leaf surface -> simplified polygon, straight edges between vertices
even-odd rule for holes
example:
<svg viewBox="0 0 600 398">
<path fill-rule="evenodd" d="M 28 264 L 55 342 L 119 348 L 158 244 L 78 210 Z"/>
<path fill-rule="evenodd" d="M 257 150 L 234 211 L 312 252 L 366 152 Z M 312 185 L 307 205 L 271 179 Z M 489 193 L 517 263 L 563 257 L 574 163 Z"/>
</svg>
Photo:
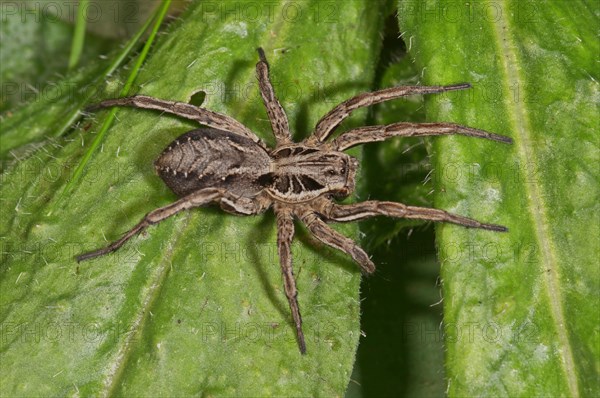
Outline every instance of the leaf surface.
<svg viewBox="0 0 600 398">
<path fill-rule="evenodd" d="M 433 147 L 434 178 L 437 186 L 436 207 L 484 221 L 507 225 L 509 233 L 499 234 L 447 225 L 437 227 L 438 246 L 444 284 L 444 327 L 447 350 L 446 365 L 450 396 L 597 396 L 599 392 L 599 306 L 600 276 L 598 167 L 598 98 L 598 3 L 581 1 L 547 1 L 534 3 L 513 1 L 456 3 L 448 1 L 399 2 L 399 22 L 411 55 L 422 70 L 423 84 L 473 83 L 472 90 L 429 98 L 426 102 L 428 120 L 447 120 L 511 136 L 516 141 L 511 147 L 459 137 L 437 139 Z"/>
<path fill-rule="evenodd" d="M 191 211 L 155 225 L 114 254 L 77 265 L 72 257 L 116 239 L 151 210 L 176 199 L 153 172 L 152 162 L 173 139 L 196 125 L 150 111 L 119 109 L 116 122 L 69 196 L 54 205 L 58 194 L 64 188 L 107 112 L 97 112 L 97 121 L 87 133 L 78 129 L 60 141 L 43 143 L 40 150 L 3 172 L 0 191 L 3 211 L 0 229 L 2 260 L 0 279 L 1 363 L 11 363 L 10 370 L 0 374 L 1 395 L 248 395 L 252 396 L 297 395 L 342 395 L 348 382 L 359 333 L 358 268 L 342 255 L 324 248 L 300 228 L 292 251 L 308 348 L 306 357 L 299 354 L 278 267 L 274 218 L 271 214 L 255 217 L 234 217 L 213 208 Z M 162 34 L 137 80 L 137 93 L 186 102 L 199 90 L 205 91 L 204 107 L 233 116 L 271 143 L 270 127 L 255 80 L 256 48 L 262 45 L 270 62 L 273 84 L 297 137 L 308 134 L 320 116 L 343 99 L 370 88 L 383 8 L 379 3 L 306 1 L 257 3 L 228 1 L 229 9 L 197 1 Z M 111 77 L 104 91 L 116 93 L 128 75 L 126 70 Z M 358 113 L 346 125 L 363 124 L 365 113 Z M 356 235 L 355 225 L 338 228 L 349 236 Z M 12 135 L 21 127 L 17 122 L 2 134 Z M 31 113 L 32 121 L 41 114 Z"/>
</svg>

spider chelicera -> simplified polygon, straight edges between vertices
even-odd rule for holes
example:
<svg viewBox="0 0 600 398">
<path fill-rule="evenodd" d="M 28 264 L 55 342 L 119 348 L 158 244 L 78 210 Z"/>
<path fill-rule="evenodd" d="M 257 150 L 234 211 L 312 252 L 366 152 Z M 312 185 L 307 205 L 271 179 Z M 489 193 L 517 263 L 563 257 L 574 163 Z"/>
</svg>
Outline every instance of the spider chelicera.
<svg viewBox="0 0 600 398">
<path fill-rule="evenodd" d="M 349 254 L 365 274 L 374 273 L 375 267 L 368 254 L 352 240 L 328 226 L 326 222 L 348 222 L 379 216 L 448 222 L 471 228 L 506 231 L 506 227 L 481 222 L 433 208 L 415 207 L 393 202 L 372 200 L 351 204 L 339 204 L 334 201 L 348 196 L 354 192 L 358 161 L 342 151 L 361 144 L 400 136 L 406 137 L 449 135 L 457 134 L 511 143 L 511 138 L 452 123 L 403 123 L 355 128 L 328 140 L 333 131 L 356 109 L 413 94 L 429 94 L 469 88 L 467 83 L 445 86 L 400 86 L 358 95 L 337 105 L 318 122 L 312 135 L 298 144 L 292 141 L 287 117 L 275 94 L 269 78 L 269 67 L 263 50 L 258 48 L 259 60 L 256 66 L 259 87 L 276 140 L 276 148 L 270 148 L 244 125 L 228 116 L 186 103 L 158 99 L 142 95 L 106 100 L 88 109 L 124 106 L 156 110 L 196 121 L 207 127 L 185 133 L 170 144 L 155 162 L 157 172 L 164 182 L 181 198 L 173 203 L 149 212 L 141 221 L 118 240 L 101 249 L 80 255 L 77 260 L 82 261 L 114 252 L 140 231 L 184 210 L 216 203 L 225 211 L 239 215 L 257 215 L 273 207 L 277 222 L 277 242 L 284 287 L 295 326 L 300 352 L 304 355 L 306 347 L 292 266 L 291 244 L 294 234 L 294 219 L 299 220 L 319 241 Z"/>
</svg>

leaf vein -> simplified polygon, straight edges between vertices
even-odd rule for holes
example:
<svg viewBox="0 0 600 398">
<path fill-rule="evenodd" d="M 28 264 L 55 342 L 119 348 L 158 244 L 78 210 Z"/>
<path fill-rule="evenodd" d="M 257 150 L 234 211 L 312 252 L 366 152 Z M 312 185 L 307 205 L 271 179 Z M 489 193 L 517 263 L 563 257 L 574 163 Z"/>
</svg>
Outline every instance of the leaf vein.
<svg viewBox="0 0 600 398">
<path fill-rule="evenodd" d="M 560 353 L 571 397 L 579 397 L 579 391 L 575 365 L 567 331 L 560 285 L 559 266 L 552 237 L 549 228 L 547 205 L 539 185 L 533 184 L 525 184 L 525 188 L 528 192 L 527 196 L 534 226 L 534 230 L 540 249 L 540 255 L 544 266 L 542 271 L 550 305 L 551 315 L 556 323 L 558 339 L 561 348 Z M 520 62 L 516 53 L 516 44 L 514 38 L 510 33 L 511 29 L 510 23 L 506 18 L 507 13 L 502 12 L 498 18 L 489 20 L 495 20 L 494 29 L 498 47 L 503 55 L 501 65 L 504 71 L 506 91 L 510 91 L 510 87 L 523 87 L 524 78 L 519 73 Z M 531 127 L 527 108 L 516 103 L 506 103 L 508 113 L 513 115 L 512 124 L 517 135 L 516 139 L 518 155 L 526 170 L 527 175 L 539 175 L 537 164 L 531 160 L 535 159 L 533 140 L 530 133 Z M 505 0 L 503 9 L 508 11 L 510 1 Z M 527 104 L 527 100 L 520 102 Z"/>
</svg>

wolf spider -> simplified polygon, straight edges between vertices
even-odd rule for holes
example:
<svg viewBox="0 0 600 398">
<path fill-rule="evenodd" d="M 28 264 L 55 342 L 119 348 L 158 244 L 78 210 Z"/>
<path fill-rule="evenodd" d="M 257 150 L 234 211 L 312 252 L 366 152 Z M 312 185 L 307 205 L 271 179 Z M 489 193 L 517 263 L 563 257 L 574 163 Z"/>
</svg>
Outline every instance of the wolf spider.
<svg viewBox="0 0 600 398">
<path fill-rule="evenodd" d="M 260 91 L 276 141 L 276 148 L 270 148 L 244 125 L 228 116 L 186 103 L 158 99 L 142 95 L 103 101 L 90 109 L 123 106 L 156 110 L 196 121 L 207 127 L 185 133 L 170 144 L 154 163 L 158 174 L 180 199 L 168 205 L 149 212 L 141 221 L 116 241 L 101 249 L 79 255 L 77 261 L 86 260 L 113 252 L 142 230 L 182 211 L 214 203 L 227 212 L 239 215 L 257 215 L 273 207 L 277 222 L 277 242 L 284 287 L 295 326 L 300 353 L 304 354 L 306 350 L 292 264 L 291 244 L 294 234 L 294 219 L 299 220 L 318 240 L 351 256 L 365 274 L 374 273 L 375 267 L 368 254 L 352 240 L 328 226 L 326 222 L 350 222 L 381 215 L 391 217 L 449 222 L 471 228 L 479 228 L 494 231 L 507 231 L 503 226 L 483 223 L 438 209 L 415 207 L 393 202 L 371 200 L 352 204 L 339 204 L 334 200 L 346 197 L 354 192 L 358 160 L 344 153 L 346 149 L 368 142 L 381 141 L 394 137 L 413 137 L 457 134 L 511 143 L 511 138 L 451 123 L 399 123 L 351 129 L 331 140 L 327 140 L 334 130 L 356 109 L 413 94 L 429 94 L 469 88 L 467 83 L 445 86 L 401 86 L 360 94 L 341 103 L 319 120 L 312 135 L 298 144 L 292 141 L 287 117 L 275 94 L 269 78 L 269 67 L 263 50 L 258 48 L 259 58 L 256 69 Z"/>
</svg>

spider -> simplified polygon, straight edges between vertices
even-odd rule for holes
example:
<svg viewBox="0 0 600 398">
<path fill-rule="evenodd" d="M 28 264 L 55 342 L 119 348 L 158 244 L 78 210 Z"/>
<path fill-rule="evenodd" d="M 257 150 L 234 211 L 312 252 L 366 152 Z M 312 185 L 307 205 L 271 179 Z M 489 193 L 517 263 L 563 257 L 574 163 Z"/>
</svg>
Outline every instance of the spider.
<svg viewBox="0 0 600 398">
<path fill-rule="evenodd" d="M 269 78 L 269 66 L 263 48 L 258 48 L 259 59 L 256 70 L 260 91 L 276 141 L 275 148 L 270 148 L 249 129 L 231 117 L 186 103 L 158 99 L 143 95 L 107 100 L 91 106 L 90 110 L 115 106 L 125 106 L 156 110 L 196 121 L 206 127 L 187 132 L 171 143 L 154 162 L 157 173 L 180 199 L 148 213 L 142 220 L 119 239 L 98 250 L 79 255 L 76 261 L 84 261 L 116 251 L 131 238 L 146 228 L 182 211 L 215 203 L 227 212 L 239 215 L 257 215 L 272 207 L 276 215 L 278 252 L 285 291 L 293 320 L 300 352 L 305 355 L 306 347 L 292 264 L 291 244 L 294 236 L 294 219 L 299 220 L 318 240 L 351 256 L 365 274 L 373 274 L 375 267 L 368 254 L 352 240 L 328 226 L 327 222 L 349 222 L 379 216 L 448 222 L 471 228 L 479 228 L 494 231 L 508 231 L 504 226 L 488 224 L 433 208 L 415 207 L 393 202 L 372 200 L 351 204 L 338 204 L 335 200 L 347 197 L 354 192 L 358 160 L 343 152 L 349 148 L 365 143 L 385 140 L 392 137 L 413 137 L 457 134 L 511 143 L 511 138 L 451 123 L 400 123 L 356 128 L 345 132 L 331 140 L 327 140 L 337 127 L 356 109 L 413 94 L 429 94 L 470 88 L 468 83 L 445 86 L 399 86 L 361 94 L 342 102 L 321 118 L 311 136 L 299 143 L 292 141 L 287 117 L 275 94 Z"/>
</svg>

